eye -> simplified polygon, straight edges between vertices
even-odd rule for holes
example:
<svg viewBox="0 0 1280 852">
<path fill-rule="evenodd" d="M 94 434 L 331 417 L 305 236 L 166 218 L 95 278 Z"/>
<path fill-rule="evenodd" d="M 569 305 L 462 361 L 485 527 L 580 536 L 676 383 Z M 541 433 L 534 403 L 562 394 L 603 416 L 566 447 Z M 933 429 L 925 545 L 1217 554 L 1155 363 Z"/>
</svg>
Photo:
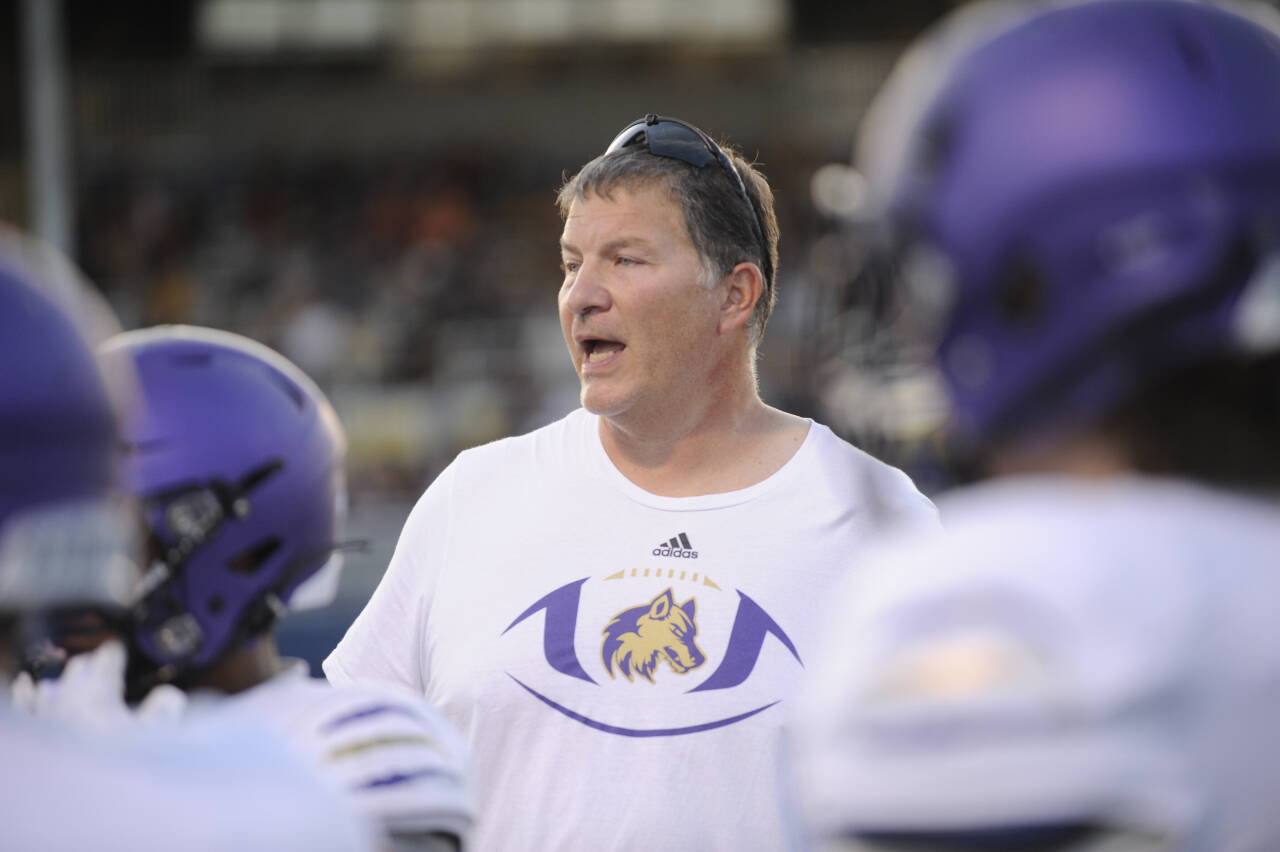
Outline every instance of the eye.
<svg viewBox="0 0 1280 852">
<path fill-rule="evenodd" d="M 567 275 L 576 272 L 581 264 L 576 261 L 563 260 L 560 265 L 563 272 Z"/>
<path fill-rule="evenodd" d="M 641 261 L 630 257 L 620 256 L 615 261 L 618 265 L 629 266 L 636 266 L 641 264 Z"/>
</svg>

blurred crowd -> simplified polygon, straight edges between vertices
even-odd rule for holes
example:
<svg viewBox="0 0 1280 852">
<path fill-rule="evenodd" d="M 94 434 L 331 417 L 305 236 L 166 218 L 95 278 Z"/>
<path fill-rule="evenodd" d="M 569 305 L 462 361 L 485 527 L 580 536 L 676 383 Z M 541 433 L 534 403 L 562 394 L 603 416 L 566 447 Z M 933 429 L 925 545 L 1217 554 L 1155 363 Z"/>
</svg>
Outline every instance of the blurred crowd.
<svg viewBox="0 0 1280 852">
<path fill-rule="evenodd" d="M 105 291 L 127 328 L 163 323 L 188 323 L 237 330 L 286 353 L 341 402 L 352 422 L 354 461 L 371 488 L 417 491 L 425 475 L 461 447 L 489 440 L 542 416 L 543 396 L 568 369 L 530 355 L 554 321 L 558 225 L 546 186 L 531 186 L 478 153 L 454 152 L 445 158 L 389 164 L 337 162 L 229 164 L 192 175 L 121 166 L 87 178 L 83 194 L 80 233 L 82 262 L 90 278 Z M 409 387 L 427 394 L 417 400 L 394 389 Z M 368 390 L 383 388 L 372 411 Z"/>
<path fill-rule="evenodd" d="M 329 392 L 350 433 L 352 491 L 412 498 L 458 450 L 547 423 L 576 406 L 577 384 L 560 335 L 554 302 L 560 279 L 555 191 L 564 166 L 499 152 L 457 148 L 431 154 L 382 160 L 261 158 L 192 169 L 158 168 L 144 163 L 116 162 L 83 174 L 80 184 L 78 244 L 81 265 L 109 299 L 127 329 L 162 323 L 186 323 L 236 330 L 283 352 Z M 766 397 L 793 410 L 815 413 L 814 389 L 821 373 L 815 341 L 815 271 L 821 283 L 824 221 L 809 205 L 808 182 L 818 161 L 797 152 L 772 152 L 762 145 L 761 158 L 778 191 L 783 239 L 779 304 L 761 354 L 761 384 Z"/>
</svg>

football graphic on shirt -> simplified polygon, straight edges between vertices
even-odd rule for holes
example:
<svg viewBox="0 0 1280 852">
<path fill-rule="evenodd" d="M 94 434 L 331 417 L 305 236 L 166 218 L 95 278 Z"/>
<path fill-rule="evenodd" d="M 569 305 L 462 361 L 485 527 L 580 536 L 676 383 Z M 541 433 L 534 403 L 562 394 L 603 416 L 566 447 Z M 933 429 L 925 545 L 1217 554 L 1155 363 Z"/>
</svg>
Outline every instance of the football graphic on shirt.
<svg viewBox="0 0 1280 852">
<path fill-rule="evenodd" d="M 741 722 L 777 704 L 784 697 L 781 685 L 804 663 L 787 632 L 758 602 L 741 590 L 725 588 L 704 574 L 675 568 L 638 568 L 578 579 L 555 588 L 529 605 L 502 631 L 504 640 L 519 641 L 526 650 L 519 670 L 507 669 L 507 675 L 530 695 L 557 712 L 597 730 L 621 736 L 646 737 L 691 734 Z M 584 652 L 591 633 L 600 638 L 597 652 Z M 763 676 L 757 669 L 762 660 L 767 660 Z"/>
</svg>

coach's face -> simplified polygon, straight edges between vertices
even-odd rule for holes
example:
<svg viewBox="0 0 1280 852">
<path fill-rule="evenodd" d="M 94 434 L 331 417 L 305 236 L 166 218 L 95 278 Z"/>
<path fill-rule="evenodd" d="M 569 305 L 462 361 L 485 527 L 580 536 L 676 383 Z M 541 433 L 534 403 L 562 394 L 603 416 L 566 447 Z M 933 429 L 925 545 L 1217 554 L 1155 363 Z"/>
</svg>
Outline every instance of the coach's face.
<svg viewBox="0 0 1280 852">
<path fill-rule="evenodd" d="M 685 405 L 696 405 L 711 386 L 723 355 L 718 335 L 720 287 L 704 287 L 704 269 L 690 239 L 682 211 L 663 186 L 615 190 L 609 199 L 592 194 L 571 204 L 561 240 L 564 277 L 559 296 L 561 327 L 581 383 L 581 402 L 589 411 L 611 419 L 626 418 L 641 421 L 660 419 Z"/>
</svg>

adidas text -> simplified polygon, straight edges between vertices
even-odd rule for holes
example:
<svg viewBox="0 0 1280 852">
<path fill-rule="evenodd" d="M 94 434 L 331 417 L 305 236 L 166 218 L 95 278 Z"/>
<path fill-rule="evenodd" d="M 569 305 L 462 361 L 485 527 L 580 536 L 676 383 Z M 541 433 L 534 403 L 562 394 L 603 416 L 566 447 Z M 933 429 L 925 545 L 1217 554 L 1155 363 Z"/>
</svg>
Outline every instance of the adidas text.
<svg viewBox="0 0 1280 852">
<path fill-rule="evenodd" d="M 658 556 L 678 558 L 689 558 L 694 559 L 698 558 L 698 551 L 685 550 L 678 548 L 662 547 L 660 548 L 655 548 L 651 551 L 653 556 Z"/>
</svg>

